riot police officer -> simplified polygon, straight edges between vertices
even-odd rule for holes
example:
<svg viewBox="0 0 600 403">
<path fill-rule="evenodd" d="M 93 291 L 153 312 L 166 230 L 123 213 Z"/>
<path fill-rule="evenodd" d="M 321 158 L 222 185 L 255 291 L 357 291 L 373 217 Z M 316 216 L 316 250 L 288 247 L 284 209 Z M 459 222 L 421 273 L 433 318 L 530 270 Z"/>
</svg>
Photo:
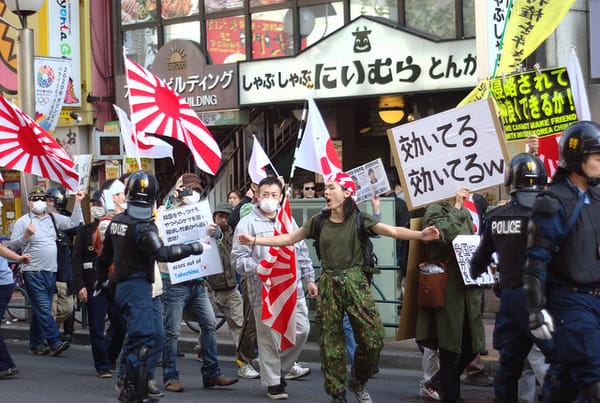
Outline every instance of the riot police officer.
<svg viewBox="0 0 600 403">
<path fill-rule="evenodd" d="M 600 125 L 590 121 L 583 121 L 572 124 L 564 131 L 559 143 L 559 156 L 558 168 L 549 187 L 536 198 L 533 207 L 533 227 L 528 242 L 526 272 L 523 279 L 529 310 L 529 325 L 532 332 L 537 338 L 554 339 L 558 361 L 570 370 L 580 392 L 579 400 L 587 402 L 600 402 L 600 310 L 600 190 L 597 186 L 600 182 Z"/>
<path fill-rule="evenodd" d="M 533 343 L 537 344 L 551 364 L 543 386 L 543 401 L 550 401 L 561 396 L 560 385 L 565 383 L 554 382 L 566 376 L 555 361 L 554 347 L 552 342 L 535 339 L 529 330 L 528 323 L 528 314 L 522 280 L 526 257 L 527 231 L 531 215 L 531 208 L 538 193 L 543 190 L 547 182 L 546 170 L 541 160 L 530 153 L 522 153 L 515 156 L 509 163 L 505 178 L 505 184 L 510 191 L 511 197 L 507 204 L 492 210 L 485 223 L 482 240 L 471 261 L 471 276 L 475 278 L 485 271 L 492 258 L 493 253 L 497 253 L 497 269 L 499 273 L 500 305 L 496 318 L 493 336 L 494 348 L 499 351 L 500 365 L 495 377 L 494 386 L 495 402 L 516 402 L 518 398 L 518 381 L 521 375 L 525 361 Z"/>
<path fill-rule="evenodd" d="M 54 187 L 48 189 L 45 194 L 46 200 L 50 209 L 54 209 L 57 213 L 65 215 L 69 215 L 66 209 L 67 204 L 67 200 L 65 192 L 62 188 Z"/>
<path fill-rule="evenodd" d="M 115 286 L 115 298 L 126 324 L 128 334 L 122 354 L 126 356 L 127 365 L 124 382 L 119 399 L 125 402 L 139 402 L 148 401 L 147 389 L 148 379 L 146 364 L 154 339 L 154 331 L 152 318 L 152 284 L 154 280 L 154 265 L 156 260 L 164 262 L 173 262 L 193 254 L 198 256 L 203 250 L 201 244 L 197 242 L 164 246 L 158 234 L 156 225 L 151 221 L 153 208 L 158 192 L 158 184 L 155 177 L 146 171 L 138 171 L 131 175 L 125 191 L 128 200 L 127 209 L 113 218 L 107 229 L 102 252 L 98 259 L 98 271 L 99 281 Z M 108 280 L 108 267 L 114 262 L 114 271 Z"/>
</svg>

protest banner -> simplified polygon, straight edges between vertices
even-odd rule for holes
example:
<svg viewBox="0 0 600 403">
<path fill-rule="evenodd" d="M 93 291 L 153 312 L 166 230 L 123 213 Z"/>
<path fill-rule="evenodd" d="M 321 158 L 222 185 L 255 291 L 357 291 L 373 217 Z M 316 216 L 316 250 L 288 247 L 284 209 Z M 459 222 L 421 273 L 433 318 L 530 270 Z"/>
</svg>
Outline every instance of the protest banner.
<svg viewBox="0 0 600 403">
<path fill-rule="evenodd" d="M 578 120 L 575 108 L 574 100 L 566 67 L 529 71 L 491 80 L 490 91 L 497 104 L 501 122 L 506 136 L 507 141 L 524 139 L 531 135 L 535 135 L 539 137 L 550 136 L 561 132 L 572 123 Z"/>
<path fill-rule="evenodd" d="M 357 188 L 357 203 L 371 199 L 375 195 L 380 195 L 390 190 L 390 185 L 381 158 L 379 158 L 347 171 L 347 172 L 354 181 Z"/>
<path fill-rule="evenodd" d="M 504 164 L 509 158 L 503 133 L 493 105 L 493 100 L 488 98 L 405 124 L 388 130 L 388 138 L 409 209 L 413 209 L 453 197 L 459 188 L 468 188 L 471 192 L 504 183 Z"/>
<path fill-rule="evenodd" d="M 168 245 L 193 241 L 200 241 L 204 249 L 202 255 L 188 257 L 176 262 L 168 263 L 169 274 L 171 282 L 175 284 L 194 279 L 224 272 L 215 238 L 207 236 L 208 225 L 213 222 L 208 200 L 203 200 L 192 205 L 184 206 L 174 209 L 159 211 L 157 219 L 159 227 L 163 229 L 163 242 Z"/>
<path fill-rule="evenodd" d="M 92 154 L 83 154 L 79 155 L 74 155 L 74 170 L 78 173 L 79 177 L 78 182 L 78 190 L 82 190 L 86 194 L 88 191 L 89 186 L 89 182 L 92 166 Z M 77 193 L 69 189 L 66 190 L 67 196 L 75 195 L 73 194 Z"/>
<path fill-rule="evenodd" d="M 481 239 L 479 235 L 457 235 L 452 242 L 453 249 L 458 263 L 459 269 L 465 285 L 469 286 L 470 285 L 490 285 L 494 284 L 494 276 L 490 268 L 488 266 L 488 271 L 484 273 L 475 279 L 472 278 L 469 273 L 470 267 L 470 262 L 473 255 L 479 244 Z"/>
</svg>

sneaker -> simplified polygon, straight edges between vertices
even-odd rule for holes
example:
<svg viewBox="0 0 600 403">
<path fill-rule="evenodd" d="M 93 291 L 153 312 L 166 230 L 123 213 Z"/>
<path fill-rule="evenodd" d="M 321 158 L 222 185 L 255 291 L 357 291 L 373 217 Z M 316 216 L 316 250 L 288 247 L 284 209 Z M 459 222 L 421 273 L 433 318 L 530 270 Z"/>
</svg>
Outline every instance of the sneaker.
<svg viewBox="0 0 600 403">
<path fill-rule="evenodd" d="M 170 380 L 165 383 L 165 389 L 170 392 L 183 392 L 183 388 L 179 380 Z"/>
<path fill-rule="evenodd" d="M 148 383 L 148 391 L 147 393 L 149 397 L 154 398 L 159 398 L 164 396 L 165 395 L 164 391 L 163 391 L 156 385 L 155 380 L 149 380 Z"/>
<path fill-rule="evenodd" d="M 306 376 L 311 373 L 310 372 L 310 368 L 300 366 L 298 363 L 295 363 L 289 371 L 285 373 L 284 378 L 287 380 L 292 380 L 300 378 Z"/>
<path fill-rule="evenodd" d="M 46 345 L 39 345 L 41 346 L 36 346 L 31 348 L 29 351 L 31 354 L 40 355 L 45 355 L 49 353 L 50 351 L 49 347 Z"/>
<path fill-rule="evenodd" d="M 419 396 L 428 398 L 436 401 L 440 401 L 441 399 L 438 392 L 430 381 L 428 381 L 421 384 L 419 391 Z"/>
<path fill-rule="evenodd" d="M 50 354 L 51 356 L 55 356 L 59 355 L 70 347 L 70 343 L 65 341 L 58 343 L 55 347 L 50 348 Z"/>
<path fill-rule="evenodd" d="M 12 377 L 18 374 L 19 373 L 19 369 L 15 366 L 14 366 L 4 370 L 0 371 L 0 379 L 11 377 Z"/>
<path fill-rule="evenodd" d="M 362 384 L 356 380 L 351 379 L 348 386 L 348 389 L 353 392 L 356 398 L 359 403 L 372 403 L 372 400 L 365 384 Z"/>
<path fill-rule="evenodd" d="M 344 392 L 339 393 L 334 395 L 332 395 L 332 398 L 331 403 L 347 403 L 346 394 L 345 390 Z"/>
<path fill-rule="evenodd" d="M 245 362 L 238 370 L 238 377 L 239 377 L 247 379 L 256 379 L 260 377 L 260 374 L 254 368 L 251 363 L 247 362 Z"/>
<path fill-rule="evenodd" d="M 267 396 L 272 399 L 275 400 L 283 400 L 288 399 L 288 395 L 285 391 L 285 387 L 281 384 L 277 385 L 271 386 L 268 387 Z"/>
<path fill-rule="evenodd" d="M 484 387 L 493 385 L 493 379 L 481 372 L 479 372 L 473 375 L 469 376 L 467 376 L 463 381 L 463 383 L 469 385 Z"/>
<path fill-rule="evenodd" d="M 110 370 L 111 369 L 98 369 L 97 372 L 98 377 L 100 378 L 107 379 L 112 378 L 112 374 Z"/>
</svg>

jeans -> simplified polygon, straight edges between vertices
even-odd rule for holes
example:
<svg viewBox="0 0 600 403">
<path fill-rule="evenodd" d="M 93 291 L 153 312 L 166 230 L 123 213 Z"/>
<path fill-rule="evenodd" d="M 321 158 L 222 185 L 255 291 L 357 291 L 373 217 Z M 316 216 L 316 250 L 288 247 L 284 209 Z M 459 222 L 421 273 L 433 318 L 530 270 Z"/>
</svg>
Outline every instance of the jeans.
<svg viewBox="0 0 600 403">
<path fill-rule="evenodd" d="M 115 299 L 119 307 L 126 325 L 127 331 L 124 348 L 122 353 L 126 359 L 127 365 L 126 373 L 132 373 L 136 372 L 138 368 L 142 367 L 144 363 L 140 356 L 140 350 L 144 347 L 152 349 L 155 341 L 155 335 L 154 322 L 147 319 L 152 318 L 153 313 L 152 300 L 152 285 L 149 281 L 145 273 L 135 273 L 126 280 L 119 282 L 116 286 Z"/>
<path fill-rule="evenodd" d="M 356 350 L 357 344 L 355 340 L 354 335 L 348 315 L 345 311 L 344 313 L 343 324 L 346 348 L 349 358 L 350 365 L 352 366 L 354 361 L 354 355 Z"/>
<path fill-rule="evenodd" d="M 165 342 L 163 350 L 163 379 L 165 383 L 169 381 L 180 379 L 176 366 L 177 350 L 177 343 L 180 331 L 184 307 L 188 305 L 197 319 L 201 329 L 200 343 L 202 347 L 203 363 L 201 368 L 203 383 L 210 381 L 217 377 L 222 375 L 218 361 L 216 330 L 216 321 L 206 288 L 202 281 L 188 281 L 176 284 L 172 284 L 169 279 L 163 279 L 165 326 Z"/>
<path fill-rule="evenodd" d="M 0 285 L 0 319 L 4 317 L 5 312 L 12 295 L 15 285 L 13 284 L 9 284 L 5 285 Z M 0 334 L 0 371 L 3 371 L 13 367 L 16 367 L 8 351 L 7 345 Z"/>
<path fill-rule="evenodd" d="M 25 287 L 31 302 L 32 312 L 29 335 L 29 344 L 30 348 L 37 348 L 42 347 L 46 341 L 51 348 L 55 348 L 61 344 L 58 327 L 55 320 L 52 315 L 52 300 L 56 285 L 56 273 L 45 271 L 34 272 L 28 271 L 24 271 Z"/>
<path fill-rule="evenodd" d="M 94 297 L 92 290 L 88 294 L 87 308 L 89 331 L 91 343 L 91 347 L 94 360 L 94 365 L 97 370 L 106 370 L 110 369 L 110 365 L 108 353 L 108 344 L 104 335 L 105 327 L 105 319 L 107 311 L 108 299 L 104 291 Z"/>
<path fill-rule="evenodd" d="M 149 380 L 154 379 L 155 375 L 156 366 L 161 357 L 165 336 L 163 314 L 163 305 L 161 297 L 159 296 L 153 298 L 152 306 L 153 312 L 153 321 L 155 332 L 155 343 L 147 363 L 148 369 L 148 376 Z"/>
</svg>

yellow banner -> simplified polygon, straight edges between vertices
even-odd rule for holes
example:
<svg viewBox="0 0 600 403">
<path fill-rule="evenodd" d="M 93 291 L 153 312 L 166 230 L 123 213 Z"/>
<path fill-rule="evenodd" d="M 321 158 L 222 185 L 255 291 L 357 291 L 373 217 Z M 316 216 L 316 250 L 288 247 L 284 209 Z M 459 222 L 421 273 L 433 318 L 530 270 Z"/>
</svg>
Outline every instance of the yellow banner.
<svg viewBox="0 0 600 403">
<path fill-rule="evenodd" d="M 537 49 L 540 44 L 553 32 L 576 0 L 515 0 L 512 9 L 509 19 L 507 29 L 504 36 L 499 67 L 496 72 L 496 77 L 514 72 L 524 59 Z"/>
<path fill-rule="evenodd" d="M 473 102 L 483 99 L 488 97 L 489 87 L 489 80 L 482 80 L 456 107 L 460 107 Z"/>
</svg>

